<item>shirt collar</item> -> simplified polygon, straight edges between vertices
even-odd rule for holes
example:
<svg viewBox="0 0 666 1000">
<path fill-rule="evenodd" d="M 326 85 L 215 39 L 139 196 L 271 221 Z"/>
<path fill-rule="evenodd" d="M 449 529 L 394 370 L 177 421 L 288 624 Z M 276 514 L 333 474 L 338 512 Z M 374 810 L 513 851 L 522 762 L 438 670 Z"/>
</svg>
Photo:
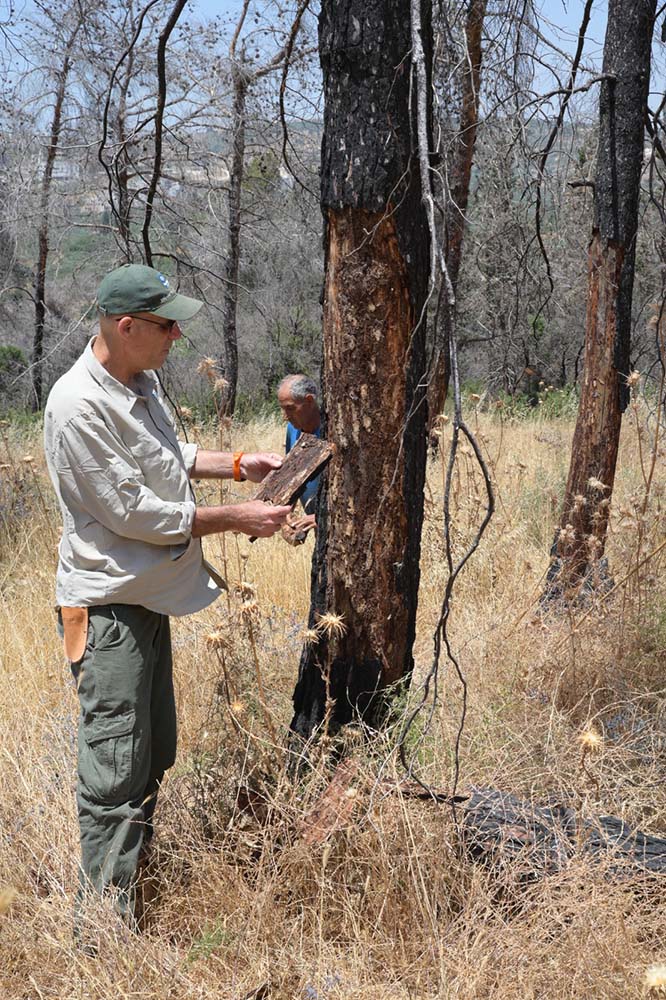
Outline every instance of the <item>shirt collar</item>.
<svg viewBox="0 0 666 1000">
<path fill-rule="evenodd" d="M 117 401 L 126 405 L 129 410 L 139 399 L 144 400 L 155 393 L 157 379 L 153 372 L 144 371 L 135 379 L 137 386 L 144 391 L 135 391 L 126 386 L 109 373 L 99 361 L 92 350 L 96 337 L 92 336 L 83 353 L 83 360 L 87 370 L 100 387 Z"/>
</svg>

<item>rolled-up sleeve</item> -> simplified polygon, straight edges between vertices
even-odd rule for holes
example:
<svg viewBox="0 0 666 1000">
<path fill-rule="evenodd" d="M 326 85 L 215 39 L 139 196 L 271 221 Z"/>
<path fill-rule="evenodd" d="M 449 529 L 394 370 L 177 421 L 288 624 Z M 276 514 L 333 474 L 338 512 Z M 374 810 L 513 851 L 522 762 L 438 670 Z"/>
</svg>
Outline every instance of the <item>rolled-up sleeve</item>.
<svg viewBox="0 0 666 1000">
<path fill-rule="evenodd" d="M 146 485 L 142 470 L 120 437 L 95 414 L 90 412 L 83 421 L 80 417 L 69 422 L 62 428 L 55 459 L 63 501 L 75 521 L 97 521 L 109 530 L 123 537 L 157 545 L 172 545 L 190 540 L 196 505 L 191 500 L 179 501 L 164 500 Z"/>
<path fill-rule="evenodd" d="M 197 443 L 183 442 L 179 440 L 178 443 L 183 460 L 184 466 L 190 476 L 194 466 L 198 449 Z"/>
</svg>

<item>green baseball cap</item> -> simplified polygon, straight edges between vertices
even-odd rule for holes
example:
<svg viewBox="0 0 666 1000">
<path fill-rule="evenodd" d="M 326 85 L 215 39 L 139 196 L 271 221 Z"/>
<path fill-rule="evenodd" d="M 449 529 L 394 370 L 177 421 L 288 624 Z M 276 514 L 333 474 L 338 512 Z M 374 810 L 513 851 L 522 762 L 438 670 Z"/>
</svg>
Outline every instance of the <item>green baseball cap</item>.
<svg viewBox="0 0 666 1000">
<path fill-rule="evenodd" d="M 184 321 L 193 317 L 203 305 L 202 301 L 179 294 L 171 288 L 168 278 L 161 272 L 148 266 L 139 264 L 126 264 L 106 274 L 97 291 L 97 303 L 99 311 L 106 316 L 142 312 L 149 312 L 157 316 L 176 321 Z"/>
</svg>

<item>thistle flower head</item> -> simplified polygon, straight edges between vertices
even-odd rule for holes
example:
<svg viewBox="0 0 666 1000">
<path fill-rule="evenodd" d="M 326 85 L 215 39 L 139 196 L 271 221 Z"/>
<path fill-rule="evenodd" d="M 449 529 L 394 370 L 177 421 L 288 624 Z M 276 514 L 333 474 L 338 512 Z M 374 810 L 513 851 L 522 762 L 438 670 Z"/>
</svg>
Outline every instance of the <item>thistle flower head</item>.
<svg viewBox="0 0 666 1000">
<path fill-rule="evenodd" d="M 560 529 L 558 539 L 561 544 L 573 544 L 576 539 L 576 532 L 571 523 L 567 523 L 564 527 Z"/>
<path fill-rule="evenodd" d="M 585 730 L 580 734 L 579 739 L 580 742 L 587 751 L 594 751 L 599 749 L 602 745 L 602 735 L 595 729 L 591 727 Z"/>
<path fill-rule="evenodd" d="M 222 630 L 217 629 L 207 634 L 205 638 L 206 644 L 213 649 L 224 649 L 227 644 L 227 638 L 225 634 Z"/>
<path fill-rule="evenodd" d="M 595 492 L 603 492 L 610 488 L 605 484 L 595 477 L 590 477 L 587 482 L 587 487 Z"/>
<path fill-rule="evenodd" d="M 331 638 L 338 638 L 344 635 L 346 631 L 343 615 L 339 615 L 332 612 L 326 612 L 318 617 L 316 628 L 319 633 L 328 635 Z"/>
<path fill-rule="evenodd" d="M 644 982 L 646 989 L 651 990 L 655 990 L 666 991 L 666 963 L 658 963 L 649 966 L 645 971 Z"/>
<path fill-rule="evenodd" d="M 200 374 L 210 378 L 216 375 L 218 370 L 218 365 L 215 359 L 208 357 L 204 357 L 197 367 L 197 372 Z"/>
<path fill-rule="evenodd" d="M 259 605 L 257 601 L 253 599 L 247 599 L 243 601 L 240 611 L 242 618 L 249 623 L 256 617 L 259 611 Z"/>
<path fill-rule="evenodd" d="M 641 372 L 634 370 L 626 377 L 626 382 L 629 387 L 634 387 L 639 383 L 641 376 Z"/>
<path fill-rule="evenodd" d="M 303 634 L 303 641 L 305 645 L 313 645 L 318 643 L 320 638 L 320 633 L 314 628 L 307 628 Z"/>
</svg>

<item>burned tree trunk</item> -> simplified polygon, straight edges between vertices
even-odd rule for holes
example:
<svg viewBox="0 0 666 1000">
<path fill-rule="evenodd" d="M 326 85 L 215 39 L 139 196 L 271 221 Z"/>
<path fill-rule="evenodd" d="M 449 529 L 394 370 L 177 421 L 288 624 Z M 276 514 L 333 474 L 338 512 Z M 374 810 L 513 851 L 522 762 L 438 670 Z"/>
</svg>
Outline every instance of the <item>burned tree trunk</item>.
<svg viewBox="0 0 666 1000">
<path fill-rule="evenodd" d="M 320 637 L 304 649 L 294 699 L 293 730 L 306 738 L 321 724 L 334 729 L 358 717 L 373 725 L 380 723 L 387 687 L 410 677 L 417 601 L 425 466 L 424 308 L 429 270 L 429 237 L 419 178 L 414 98 L 410 98 L 410 0 L 324 0 L 320 16 L 320 57 L 324 75 L 325 105 L 321 192 L 326 234 L 323 384 L 325 435 L 336 447 L 320 502 L 310 621 Z M 424 46 L 428 71 L 431 57 L 429 4 L 422 2 Z M 324 611 L 341 617 L 343 622 L 318 618 Z"/>
<path fill-rule="evenodd" d="M 228 243 L 224 277 L 225 283 L 222 316 L 224 351 L 224 375 L 226 384 L 223 394 L 222 408 L 225 415 L 232 416 L 235 409 L 238 375 L 238 353 L 236 320 L 239 294 L 238 283 L 240 256 L 240 242 L 242 206 L 242 189 L 244 170 L 246 115 L 246 103 L 249 80 L 241 65 L 233 62 L 232 69 L 233 88 L 232 127 L 232 156 L 228 200 Z"/>
<path fill-rule="evenodd" d="M 578 417 L 573 440 L 571 460 L 559 531 L 554 546 L 555 559 L 549 575 L 549 593 L 560 593 L 588 579 L 603 555 L 618 451 L 622 414 L 628 402 L 631 314 L 635 251 L 646 106 L 650 73 L 651 42 L 656 0 L 610 0 L 600 96 L 599 142 L 594 199 L 594 221 L 588 259 L 588 281 L 584 368 Z"/>
<path fill-rule="evenodd" d="M 34 412 L 41 410 L 43 394 L 43 369 L 44 337 L 46 318 L 46 280 L 49 251 L 50 211 L 50 200 L 54 165 L 60 142 L 62 123 L 62 116 L 68 80 L 72 64 L 72 51 L 82 23 L 79 18 L 66 44 L 62 65 L 57 77 L 53 115 L 41 186 L 39 211 L 40 221 L 38 236 L 38 259 L 34 291 L 35 313 L 35 326 L 33 336 L 32 361 L 32 387 L 33 391 L 32 408 Z"/>
<path fill-rule="evenodd" d="M 486 8 L 486 0 L 470 0 L 465 30 L 466 54 L 461 83 L 461 111 L 450 182 L 450 198 L 446 214 L 445 257 L 453 293 L 457 292 L 458 280 L 462 258 L 463 243 L 477 130 L 482 58 L 482 31 Z M 435 423 L 442 412 L 447 398 L 450 375 L 450 361 L 449 344 L 454 318 L 454 309 L 444 296 L 442 307 L 434 361 L 429 379 L 428 398 L 429 422 L 429 437 L 432 444 L 436 442 Z"/>
</svg>

